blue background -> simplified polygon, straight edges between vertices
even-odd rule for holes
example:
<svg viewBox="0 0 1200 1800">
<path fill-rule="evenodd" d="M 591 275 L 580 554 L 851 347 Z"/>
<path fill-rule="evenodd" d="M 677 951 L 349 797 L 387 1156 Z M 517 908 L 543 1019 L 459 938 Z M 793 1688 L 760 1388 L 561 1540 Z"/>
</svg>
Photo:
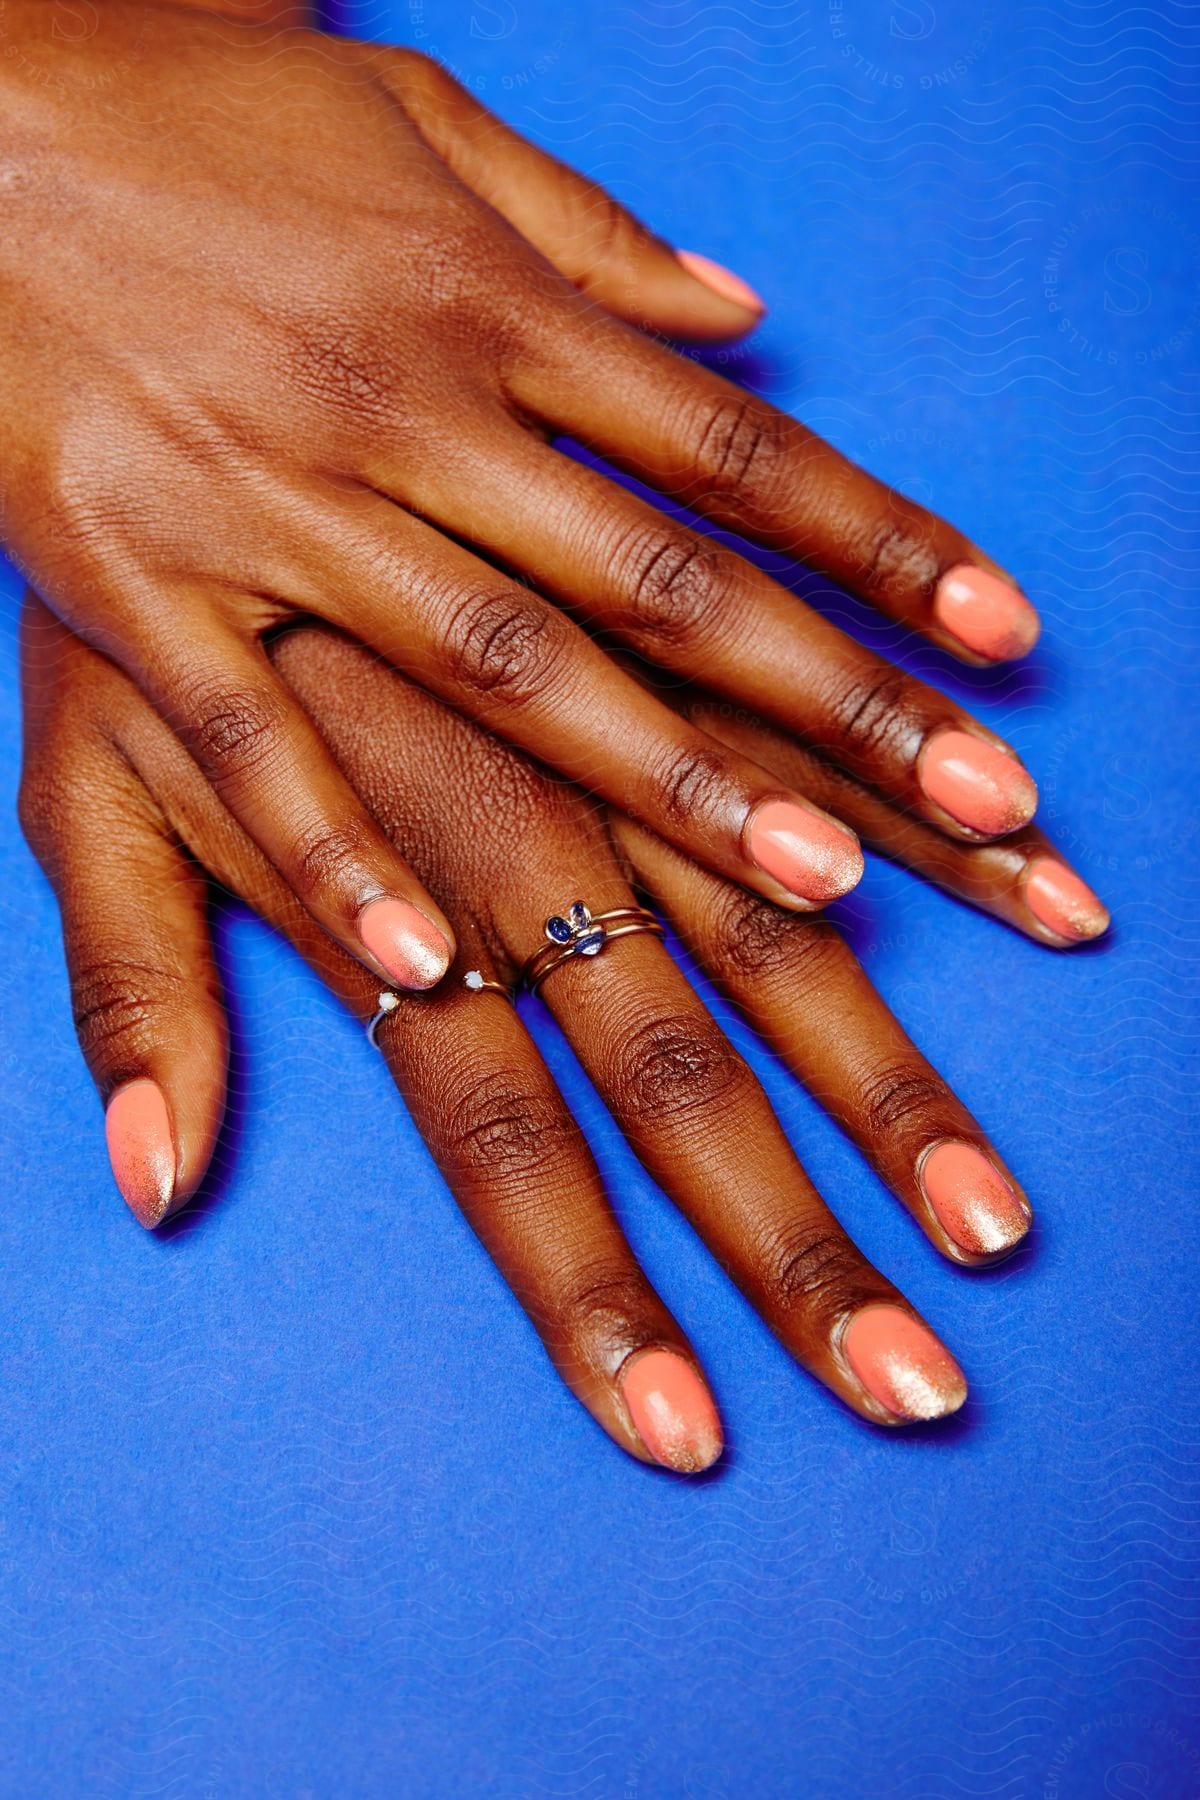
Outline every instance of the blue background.
<svg viewBox="0 0 1200 1800">
<path fill-rule="evenodd" d="M 440 53 L 505 117 L 610 185 L 673 240 L 728 261 L 770 299 L 770 321 L 730 368 L 968 530 L 1022 576 L 1048 624 L 1030 670 L 968 677 L 887 629 L 876 637 L 1010 734 L 1042 782 L 1044 820 L 1115 909 L 1116 932 L 1101 950 L 1057 958 L 876 861 L 846 919 L 880 989 L 986 1125 L 1030 1191 L 1040 1221 L 1030 1254 L 977 1278 L 941 1263 L 830 1123 L 734 1020 L 797 1148 L 854 1235 L 957 1348 L 974 1386 L 961 1424 L 888 1437 L 855 1420 L 794 1367 L 623 1148 L 543 1014 L 530 1015 L 600 1153 L 633 1242 L 704 1357 L 728 1421 L 731 1450 L 717 1477 L 689 1485 L 626 1461 L 557 1384 L 526 1320 L 470 1234 L 356 1027 L 264 927 L 234 911 L 219 927 L 239 1039 L 232 1147 L 207 1199 L 163 1241 L 142 1235 L 110 1186 L 98 1107 L 72 1040 L 53 902 L 16 829 L 15 577 L 7 575 L 0 884 L 10 943 L 0 989 L 4 1055 L 0 1469 L 0 1790 L 18 1796 L 697 1796 L 1182 1796 L 1200 1792 L 1194 1478 L 1200 1419 L 1194 1384 L 1197 909 L 1194 694 L 1200 232 L 1192 204 L 1197 31 L 1186 6 L 773 3 L 621 5 L 399 0 L 342 22 Z"/>
</svg>

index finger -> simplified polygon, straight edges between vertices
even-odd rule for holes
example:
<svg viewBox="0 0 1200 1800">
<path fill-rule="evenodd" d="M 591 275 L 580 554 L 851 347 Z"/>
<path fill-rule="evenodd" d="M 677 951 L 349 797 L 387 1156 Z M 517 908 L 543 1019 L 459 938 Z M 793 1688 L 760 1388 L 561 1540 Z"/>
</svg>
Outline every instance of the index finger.
<svg viewBox="0 0 1200 1800">
<path fill-rule="evenodd" d="M 1034 646 L 1040 629 L 1037 613 L 1009 574 L 955 527 L 875 478 L 794 418 L 690 360 L 681 358 L 617 321 L 592 314 L 581 317 L 577 330 L 561 332 L 539 361 L 521 374 L 519 400 L 554 430 L 568 433 L 625 470 L 721 525 L 803 561 L 967 662 L 989 664 L 1023 656 Z"/>
</svg>

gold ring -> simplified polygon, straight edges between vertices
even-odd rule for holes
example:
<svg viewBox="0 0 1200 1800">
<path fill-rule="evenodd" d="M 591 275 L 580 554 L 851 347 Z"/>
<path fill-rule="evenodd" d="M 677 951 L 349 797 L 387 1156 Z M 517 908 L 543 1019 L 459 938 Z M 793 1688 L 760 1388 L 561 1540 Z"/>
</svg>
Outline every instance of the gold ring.
<svg viewBox="0 0 1200 1800">
<path fill-rule="evenodd" d="M 652 912 L 640 907 L 623 907 L 595 916 L 583 902 L 577 901 L 570 906 L 565 915 L 553 915 L 545 921 L 544 931 L 548 942 L 531 955 L 522 969 L 521 980 L 531 993 L 535 992 L 549 974 L 563 963 L 576 957 L 590 958 L 599 954 L 610 940 L 638 933 L 652 933 L 660 937 L 664 936 L 664 928 Z"/>
<path fill-rule="evenodd" d="M 377 996 L 377 1009 L 365 1028 L 368 1041 L 374 1048 L 379 1049 L 378 1031 L 383 1022 L 394 1012 L 400 1002 L 401 995 L 393 989 L 382 989 Z M 503 983 L 486 977 L 478 970 L 469 970 L 462 977 L 464 987 L 473 992 L 490 991 L 498 993 L 511 1003 L 515 997 L 513 991 Z"/>
</svg>

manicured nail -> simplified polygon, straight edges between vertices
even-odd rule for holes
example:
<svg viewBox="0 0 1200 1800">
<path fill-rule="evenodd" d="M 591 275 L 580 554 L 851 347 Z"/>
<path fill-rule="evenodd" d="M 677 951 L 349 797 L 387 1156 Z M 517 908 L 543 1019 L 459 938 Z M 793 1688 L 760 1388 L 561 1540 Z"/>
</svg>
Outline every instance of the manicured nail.
<svg viewBox="0 0 1200 1800">
<path fill-rule="evenodd" d="M 150 1229 L 162 1221 L 171 1203 L 176 1181 L 176 1155 L 167 1104 L 159 1085 L 149 1078 L 137 1078 L 117 1089 L 109 1101 L 104 1119 L 107 1147 L 114 1178 L 126 1203 L 142 1225 Z"/>
<path fill-rule="evenodd" d="M 927 796 L 960 824 L 990 838 L 1004 835 L 1026 825 L 1036 812 L 1038 797 L 1035 783 L 1015 757 L 973 734 L 955 729 L 938 732 L 925 744 L 918 767 L 919 782 Z"/>
<path fill-rule="evenodd" d="M 923 1192 L 948 1236 L 964 1251 L 977 1255 L 994 1255 L 1014 1248 L 1027 1233 L 1032 1216 L 1026 1203 L 988 1158 L 973 1145 L 960 1141 L 947 1141 L 934 1146 L 922 1157 L 917 1174 Z"/>
<path fill-rule="evenodd" d="M 721 297 L 739 306 L 758 313 L 766 312 L 765 304 L 755 291 L 741 278 L 724 266 L 698 253 L 678 249 L 675 253 L 677 259 L 687 271 Z"/>
<path fill-rule="evenodd" d="M 451 947 L 441 930 L 415 906 L 394 897 L 385 897 L 370 902 L 358 916 L 358 931 L 363 944 L 397 985 L 406 989 L 424 990 L 433 986 L 444 976 L 452 959 Z"/>
<path fill-rule="evenodd" d="M 1055 857 L 1042 856 L 1031 861 L 1026 875 L 1025 897 L 1030 909 L 1041 924 L 1061 937 L 1077 941 L 1091 940 L 1101 935 L 1109 928 L 1110 916 L 1108 910 L 1090 888 L 1072 871 Z"/>
<path fill-rule="evenodd" d="M 632 1355 L 620 1374 L 621 1391 L 638 1436 L 656 1463 L 682 1473 L 700 1472 L 714 1465 L 723 1450 L 723 1436 L 719 1417 L 709 1391 L 689 1361 L 675 1353 L 655 1348 Z"/>
<path fill-rule="evenodd" d="M 899 1419 L 928 1420 L 951 1414 L 963 1405 L 967 1390 L 965 1379 L 956 1361 L 927 1327 L 907 1311 L 895 1305 L 880 1303 L 866 1306 L 852 1318 L 842 1343 L 850 1365 L 871 1396 Z"/>
<path fill-rule="evenodd" d="M 960 564 L 947 571 L 938 582 L 934 599 L 934 616 L 943 629 L 971 651 L 996 662 L 1010 660 L 1026 655 L 1037 641 L 1041 624 L 1034 608 L 1015 586 L 971 564 Z"/>
<path fill-rule="evenodd" d="M 815 903 L 834 900 L 856 886 L 865 870 L 862 852 L 855 834 L 831 818 L 790 801 L 763 802 L 751 815 L 747 835 L 749 853 L 755 864 L 795 896 Z"/>
</svg>

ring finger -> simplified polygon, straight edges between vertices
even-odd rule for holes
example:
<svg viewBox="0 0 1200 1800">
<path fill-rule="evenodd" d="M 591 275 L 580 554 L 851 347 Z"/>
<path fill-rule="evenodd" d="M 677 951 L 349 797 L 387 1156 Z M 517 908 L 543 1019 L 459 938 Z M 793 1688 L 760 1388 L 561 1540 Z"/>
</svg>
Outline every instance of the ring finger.
<svg viewBox="0 0 1200 1800">
<path fill-rule="evenodd" d="M 1009 1255 L 1025 1238 L 1032 1216 L 1025 1197 L 972 1116 L 904 1032 L 839 934 L 827 920 L 796 920 L 709 876 L 638 826 L 616 819 L 614 829 L 633 865 L 702 964 L 847 1133 L 945 1256 L 967 1266 L 984 1265 Z"/>
<path fill-rule="evenodd" d="M 863 1257 L 815 1190 L 789 1145 L 762 1089 L 662 947 L 648 935 L 623 939 L 589 962 L 576 956 L 553 971 L 539 990 L 634 1150 L 689 1219 L 795 1358 L 864 1418 L 892 1426 L 939 1417 L 957 1410 L 966 1396 L 966 1383 L 955 1360 L 895 1287 Z M 628 890 L 616 884 L 587 897 L 594 910 L 631 904 Z"/>
<path fill-rule="evenodd" d="M 749 716 L 715 704 L 700 694 L 685 701 L 684 711 L 714 736 L 749 755 L 851 825 L 866 844 L 1037 941 L 1062 950 L 1093 941 L 1108 931 L 1111 916 L 1101 900 L 1068 864 L 1048 837 L 1034 823 L 996 842 L 977 844 L 954 842 L 921 821 L 901 813 L 883 797 L 788 737 Z"/>
</svg>

